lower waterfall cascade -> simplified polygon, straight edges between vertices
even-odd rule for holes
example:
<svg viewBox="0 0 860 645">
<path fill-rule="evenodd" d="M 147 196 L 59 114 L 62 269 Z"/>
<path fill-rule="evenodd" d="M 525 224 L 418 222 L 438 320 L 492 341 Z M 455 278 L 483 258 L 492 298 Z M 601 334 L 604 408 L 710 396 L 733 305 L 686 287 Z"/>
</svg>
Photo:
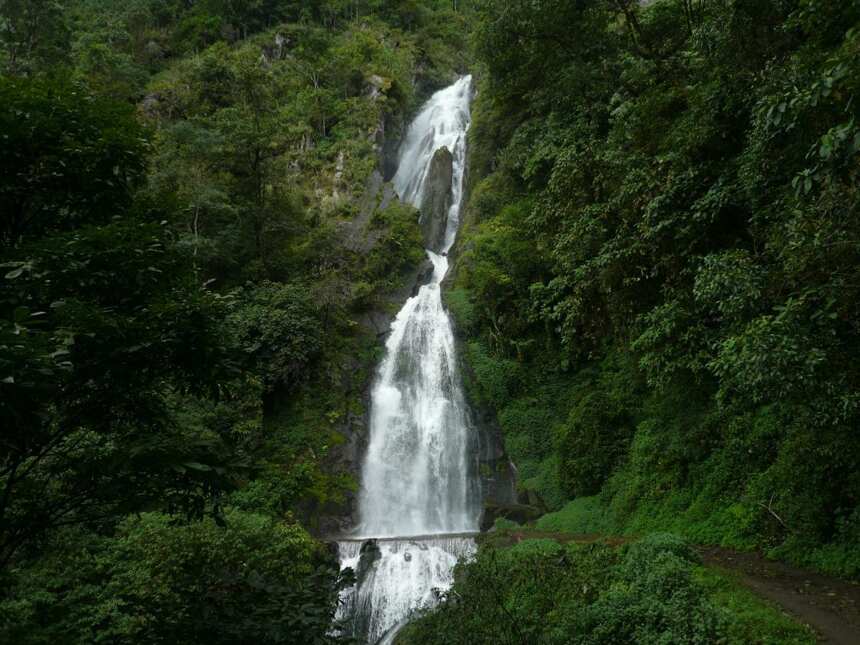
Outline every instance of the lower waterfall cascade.
<svg viewBox="0 0 860 645">
<path fill-rule="evenodd" d="M 338 616 L 348 624 L 353 635 L 372 645 L 390 643 L 413 611 L 433 605 L 437 590 L 449 589 L 458 558 L 469 557 L 476 549 L 472 535 L 479 530 L 480 489 L 475 462 L 475 434 L 460 380 L 453 329 L 441 298 L 441 284 L 448 270 L 447 252 L 454 243 L 458 229 L 466 163 L 466 136 L 471 123 L 472 76 L 464 76 L 452 85 L 432 95 L 412 123 L 400 148 L 398 170 L 392 182 L 401 199 L 421 209 L 431 198 L 431 165 L 438 152 L 450 153 L 452 176 L 441 252 L 426 251 L 433 268 L 431 279 L 409 298 L 395 318 L 371 393 L 369 442 L 362 469 L 355 537 L 338 542 L 341 566 L 353 568 L 359 576 L 356 586 L 343 594 Z"/>
</svg>

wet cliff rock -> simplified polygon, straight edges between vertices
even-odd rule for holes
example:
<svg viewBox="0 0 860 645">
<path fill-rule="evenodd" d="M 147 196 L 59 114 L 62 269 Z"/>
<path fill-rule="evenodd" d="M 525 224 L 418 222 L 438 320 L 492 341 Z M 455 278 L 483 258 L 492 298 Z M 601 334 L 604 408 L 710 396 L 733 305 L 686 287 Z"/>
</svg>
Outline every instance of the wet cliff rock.
<svg viewBox="0 0 860 645">
<path fill-rule="evenodd" d="M 377 540 L 371 539 L 363 543 L 360 549 L 360 558 L 355 573 L 356 574 L 357 586 L 361 585 L 367 577 L 374 565 L 382 556 Z"/>
<path fill-rule="evenodd" d="M 531 517 L 531 513 L 522 507 L 541 507 L 541 504 L 532 504 L 532 500 L 520 499 L 517 490 L 517 470 L 505 451 L 503 434 L 494 409 L 481 403 L 470 396 L 469 382 L 475 378 L 471 366 L 465 358 L 464 344 L 468 341 L 469 331 L 461 327 L 453 313 L 450 317 L 457 343 L 461 375 L 467 385 L 464 389 L 471 411 L 476 430 L 478 445 L 477 465 L 483 502 L 481 525 L 482 530 L 489 530 L 498 517 Z M 463 240 L 459 238 L 447 255 L 452 266 L 442 284 L 443 294 L 454 286 L 458 257 L 464 250 Z M 472 215 L 469 208 L 469 160 L 467 156 L 464 180 L 464 207 L 460 221 L 467 221 Z"/>
<path fill-rule="evenodd" d="M 526 525 L 535 521 L 545 513 L 545 510 L 539 507 L 525 504 L 499 504 L 492 501 L 486 501 L 483 510 L 480 528 L 483 533 L 492 529 L 497 519 L 505 519 L 521 525 Z"/>
<path fill-rule="evenodd" d="M 369 412 L 371 392 L 379 351 L 383 346 L 395 315 L 402 305 L 432 273 L 432 265 L 426 259 L 400 275 L 392 276 L 390 289 L 375 300 L 370 307 L 354 314 L 356 340 L 354 350 L 345 355 L 339 371 L 346 376 L 335 386 L 342 392 L 345 400 L 350 401 L 332 426 L 340 441 L 331 447 L 325 463 L 327 472 L 348 474 L 357 485 L 360 481 L 361 469 L 369 438 Z M 357 203 L 357 214 L 353 219 L 341 223 L 338 234 L 344 247 L 353 253 L 365 256 L 376 251 L 386 230 L 375 223 L 380 214 L 399 205 L 399 200 L 392 185 L 385 181 L 381 171 L 375 170 L 367 179 L 363 194 Z M 342 500 L 333 500 L 321 505 L 309 505 L 302 510 L 305 523 L 318 536 L 329 538 L 347 535 L 357 524 L 357 490 L 347 491 Z"/>
<path fill-rule="evenodd" d="M 448 214 L 452 204 L 452 186 L 454 159 L 451 151 L 444 147 L 436 151 L 431 162 L 425 182 L 421 202 L 421 215 L 419 221 L 424 237 L 425 247 L 437 253 L 441 253 L 444 248 Z"/>
</svg>

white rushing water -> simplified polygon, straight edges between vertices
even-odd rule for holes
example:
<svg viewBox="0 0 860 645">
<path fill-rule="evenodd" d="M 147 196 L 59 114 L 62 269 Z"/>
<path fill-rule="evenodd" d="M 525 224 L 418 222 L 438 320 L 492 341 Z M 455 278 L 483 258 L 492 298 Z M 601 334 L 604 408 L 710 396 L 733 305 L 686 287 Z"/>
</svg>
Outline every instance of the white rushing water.
<svg viewBox="0 0 860 645">
<path fill-rule="evenodd" d="M 359 584 L 345 596 L 340 616 L 350 618 L 356 635 L 372 643 L 386 643 L 412 611 L 435 602 L 434 589 L 446 590 L 452 584 L 452 570 L 458 559 L 474 552 L 474 541 L 468 537 L 450 535 L 477 532 L 480 508 L 478 485 L 474 464 L 474 434 L 460 381 L 452 326 L 441 300 L 441 283 L 448 269 L 447 257 L 427 251 L 433 266 L 432 278 L 403 307 L 394 320 L 371 396 L 370 434 L 359 497 L 359 524 L 355 534 L 369 538 L 385 538 L 369 546 L 364 566 L 360 566 L 361 539 L 340 542 L 341 563 L 359 571 Z M 401 148 L 395 187 L 402 200 L 420 208 L 425 197 L 425 183 L 434 153 L 445 146 L 453 155 L 453 177 L 443 254 L 453 245 L 458 228 L 466 160 L 466 134 L 470 125 L 471 76 L 466 77 L 432 96 L 411 125 Z"/>
<path fill-rule="evenodd" d="M 403 620 L 415 609 L 433 605 L 436 600 L 434 589 L 447 590 L 453 582 L 453 569 L 459 558 L 471 556 L 475 550 L 475 541 L 468 537 L 442 536 L 411 539 L 393 539 L 378 541 L 379 553 L 378 558 L 365 574 L 359 588 L 347 591 L 342 598 L 341 615 L 351 617 L 356 634 L 367 639 L 367 643 L 383 645 L 395 635 Z M 339 544 L 342 566 L 359 571 L 360 551 L 364 541 L 346 541 Z"/>
<path fill-rule="evenodd" d="M 434 94 L 412 123 L 401 146 L 398 170 L 393 180 L 395 188 L 402 201 L 412 204 L 420 209 L 425 196 L 424 188 L 434 153 L 445 146 L 452 154 L 454 161 L 451 205 L 449 210 L 443 253 L 447 252 L 454 243 L 458 229 L 466 162 L 466 134 L 471 124 L 470 107 L 472 91 L 472 76 L 465 76 L 451 86 Z"/>
</svg>

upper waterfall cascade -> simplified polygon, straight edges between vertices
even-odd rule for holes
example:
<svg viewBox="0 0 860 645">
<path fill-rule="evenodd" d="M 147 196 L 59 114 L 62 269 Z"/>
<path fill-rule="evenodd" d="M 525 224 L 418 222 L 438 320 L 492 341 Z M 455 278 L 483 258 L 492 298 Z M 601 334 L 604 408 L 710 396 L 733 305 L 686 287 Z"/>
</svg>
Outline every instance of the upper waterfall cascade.
<svg viewBox="0 0 860 645">
<path fill-rule="evenodd" d="M 358 634 L 370 643 L 384 642 L 411 611 L 434 602 L 433 590 L 450 587 L 453 567 L 459 557 L 472 553 L 475 544 L 469 537 L 431 537 L 477 531 L 480 511 L 480 496 L 474 449 L 475 435 L 459 377 L 454 337 L 450 319 L 441 302 L 441 284 L 448 270 L 447 252 L 454 243 L 458 227 L 466 163 L 466 135 L 470 124 L 471 76 L 465 76 L 449 87 L 434 94 L 413 121 L 400 148 L 399 166 L 393 182 L 402 200 L 421 208 L 426 198 L 428 173 L 434 154 L 445 146 L 453 157 L 452 184 L 442 254 L 426 251 L 433 267 L 432 279 L 407 301 L 394 320 L 371 395 L 369 446 L 362 469 L 357 535 L 372 538 L 402 538 L 381 542 L 373 564 L 345 600 L 342 613 L 353 618 Z M 359 563 L 356 541 L 341 543 L 341 564 L 354 567 Z"/>
</svg>

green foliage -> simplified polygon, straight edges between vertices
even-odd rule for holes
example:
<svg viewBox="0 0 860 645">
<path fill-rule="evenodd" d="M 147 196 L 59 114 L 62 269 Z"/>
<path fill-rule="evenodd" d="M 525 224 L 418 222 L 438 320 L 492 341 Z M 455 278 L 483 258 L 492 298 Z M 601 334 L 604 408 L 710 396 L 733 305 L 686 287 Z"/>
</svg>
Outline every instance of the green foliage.
<svg viewBox="0 0 860 645">
<path fill-rule="evenodd" d="M 857 322 L 858 104 L 860 17 L 855 2 L 824 8 L 807 1 L 738 3 L 662 1 L 640 6 L 635 3 L 488 2 L 478 2 L 474 45 L 483 68 L 472 133 L 473 185 L 454 283 L 470 307 L 451 307 L 469 317 L 470 348 L 465 357 L 492 396 L 473 390 L 496 408 L 509 452 L 520 469 L 524 486 L 552 488 L 545 464 L 555 463 L 561 495 L 551 506 L 560 509 L 567 498 L 597 494 L 609 517 L 603 525 L 624 533 L 675 530 L 695 540 L 769 549 L 782 556 L 856 576 L 856 564 L 846 554 L 858 544 L 853 518 L 860 503 L 860 481 L 849 465 L 860 450 L 851 430 L 858 422 Z M 507 361 L 517 361 L 518 383 L 493 386 Z M 556 404 L 542 406 L 548 373 L 557 384 Z M 519 401 L 536 402 L 525 417 Z"/>
<path fill-rule="evenodd" d="M 560 545 L 550 540 L 527 540 L 505 550 L 482 545 L 475 560 L 458 566 L 455 584 L 439 608 L 429 611 L 405 629 L 397 641 L 408 645 L 426 643 L 454 644 L 459 643 L 589 643 L 658 643 L 769 642 L 814 643 L 813 634 L 757 600 L 740 610 L 738 598 L 749 598 L 733 584 L 714 574 L 706 574 L 697 566 L 698 558 L 686 542 L 673 535 L 657 534 L 618 550 L 601 545 Z"/>
<path fill-rule="evenodd" d="M 148 150 L 143 128 L 137 123 L 129 106 L 93 96 L 85 90 L 65 82 L 8 78 L 2 77 L 0 81 L 0 130 L 3 134 L 3 145 L 0 149 L 0 218 L 2 222 L 2 245 L 8 246 L 52 232 L 66 230 L 87 224 L 104 224 L 130 207 L 132 190 L 141 183 L 145 170 L 145 155 Z"/>
<path fill-rule="evenodd" d="M 6 277 L 0 283 L 0 357 L 4 438 L 0 459 L 0 561 L 6 563 L 22 547 L 56 526 L 103 521 L 156 503 L 196 516 L 211 508 L 212 497 L 228 486 L 237 463 L 219 435 L 187 431 L 178 425 L 167 400 L 173 393 L 211 394 L 224 375 L 226 349 L 219 339 L 216 321 L 224 310 L 220 299 L 193 282 L 189 263 L 175 247 L 163 217 L 163 205 L 131 198 L 130 190 L 143 168 L 141 132 L 124 108 L 84 96 L 64 84 L 18 81 L 4 85 L 12 110 L 31 109 L 30 116 L 44 125 L 41 138 L 54 133 L 59 140 L 33 139 L 22 132 L 9 140 L 8 161 L 23 165 L 4 179 L 11 212 L 3 257 Z"/>
<path fill-rule="evenodd" d="M 143 63 L 135 60 L 132 54 L 117 47 L 116 44 L 127 41 L 130 37 L 120 24 L 112 20 L 100 26 L 102 29 L 80 34 L 72 48 L 72 53 L 76 77 L 100 95 L 113 97 L 120 100 L 136 99 L 140 97 L 148 77 L 146 68 Z"/>
<path fill-rule="evenodd" d="M 488 331 L 486 339 L 493 350 L 512 350 L 520 360 L 533 351 L 535 342 L 516 343 L 533 328 L 528 312 L 530 307 L 527 295 L 529 287 L 545 267 L 532 251 L 532 240 L 519 236 L 519 231 L 532 204 L 530 201 L 519 201 L 505 207 L 495 216 L 479 223 L 470 229 L 469 244 L 464 247 L 456 286 L 469 290 L 474 301 L 492 305 L 480 310 L 479 324 Z M 476 209 L 478 218 L 487 206 L 479 203 Z"/>
<path fill-rule="evenodd" d="M 575 535 L 600 534 L 612 534 L 615 530 L 606 511 L 607 511 L 598 497 L 579 497 L 567 503 L 561 510 L 543 515 L 535 524 L 535 529 L 542 530 L 569 533 Z"/>
<path fill-rule="evenodd" d="M 0 8 L 0 62 L 4 70 L 16 74 L 26 74 L 62 59 L 68 48 L 69 35 L 63 4 L 57 0 L 5 0 Z"/>
<path fill-rule="evenodd" d="M 493 405 L 496 409 L 500 409 L 510 401 L 518 381 L 518 364 L 514 361 L 492 356 L 480 342 L 471 342 L 467 347 L 467 355 L 473 378 L 469 381 L 474 399 L 482 403 Z"/>
<path fill-rule="evenodd" d="M 259 375 L 269 389 L 280 387 L 288 389 L 302 379 L 313 360 L 318 357 L 322 349 L 322 339 L 320 313 L 309 292 L 300 286 L 263 283 L 242 299 L 236 310 L 231 315 L 228 322 L 238 335 L 238 347 L 247 354 L 252 370 Z"/>
<path fill-rule="evenodd" d="M 585 395 L 571 412 L 571 416 L 560 440 L 559 452 L 566 457 L 562 467 L 561 478 L 566 492 L 572 497 L 587 496 L 598 492 L 614 468 L 624 458 L 633 429 L 627 410 L 614 408 L 611 401 L 597 393 Z"/>
<path fill-rule="evenodd" d="M 356 485 L 332 454 L 363 413 L 361 400 L 379 351 L 375 318 L 423 258 L 415 210 L 370 192 L 368 178 L 379 163 L 378 132 L 403 121 L 431 89 L 463 67 L 462 18 L 443 3 L 130 0 L 69 0 L 65 2 L 0 2 L 0 118 L 0 210 L 0 428 L 0 640 L 17 642 L 342 643 L 333 620 L 340 581 L 330 559 L 292 519 L 316 528 L 323 510 L 330 514 Z"/>
<path fill-rule="evenodd" d="M 339 583 L 336 566 L 302 528 L 260 516 L 232 511 L 226 515 L 224 528 L 211 520 L 179 525 L 166 516 L 151 513 L 123 522 L 111 539 L 68 530 L 61 534 L 51 554 L 29 570 L 12 570 L 7 581 L 14 585 L 15 595 L 0 602 L 0 636 L 4 641 L 22 643 L 129 643 L 152 642 L 191 643 L 227 643 L 246 642 L 300 644 L 338 642 L 337 637 L 329 635 Z"/>
<path fill-rule="evenodd" d="M 422 248 L 422 236 L 418 222 L 418 213 L 413 207 L 396 201 L 382 211 L 377 211 L 372 224 L 373 228 L 381 229 L 381 234 L 372 251 L 367 255 L 363 275 L 371 284 L 389 288 L 396 287 L 405 272 L 419 265 L 426 258 Z"/>
<path fill-rule="evenodd" d="M 450 289 L 443 292 L 444 303 L 458 326 L 458 330 L 463 337 L 472 337 L 477 330 L 476 326 L 477 320 L 477 312 L 473 303 L 470 298 L 468 290 L 462 289 Z"/>
</svg>

